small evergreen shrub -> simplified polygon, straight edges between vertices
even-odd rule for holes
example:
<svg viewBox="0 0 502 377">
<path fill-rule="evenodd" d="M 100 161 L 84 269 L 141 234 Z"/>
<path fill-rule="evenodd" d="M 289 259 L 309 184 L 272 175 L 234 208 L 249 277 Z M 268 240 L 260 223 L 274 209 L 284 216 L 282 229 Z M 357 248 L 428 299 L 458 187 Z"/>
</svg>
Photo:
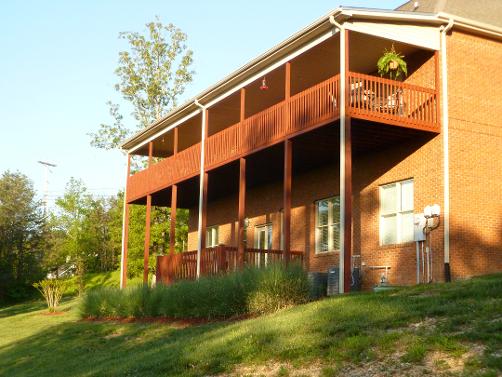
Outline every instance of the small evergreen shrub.
<svg viewBox="0 0 502 377">
<path fill-rule="evenodd" d="M 39 282 L 32 284 L 42 295 L 46 301 L 48 308 L 49 312 L 55 312 L 65 291 L 67 287 L 67 281 L 60 279 L 46 279 Z"/>
<path fill-rule="evenodd" d="M 251 268 L 225 275 L 209 277 L 203 277 L 197 281 L 180 281 L 169 286 L 159 285 L 153 288 L 141 285 L 129 287 L 123 290 L 116 288 L 106 287 L 90 291 L 85 295 L 81 305 L 81 316 L 86 317 L 104 318 L 109 317 L 134 317 L 138 318 L 153 317 L 186 318 L 203 319 L 226 318 L 252 313 L 267 313 L 289 306 L 306 302 L 309 296 L 309 282 L 306 274 L 301 267 L 293 264 L 287 267 L 278 264 L 262 269 Z"/>
</svg>

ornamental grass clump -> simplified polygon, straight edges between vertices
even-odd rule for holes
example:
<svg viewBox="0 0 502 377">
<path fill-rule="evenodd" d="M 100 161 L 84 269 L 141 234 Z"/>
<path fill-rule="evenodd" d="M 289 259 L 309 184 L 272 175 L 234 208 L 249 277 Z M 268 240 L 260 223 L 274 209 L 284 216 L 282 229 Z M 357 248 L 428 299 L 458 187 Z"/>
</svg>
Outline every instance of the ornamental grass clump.
<svg viewBox="0 0 502 377">
<path fill-rule="evenodd" d="M 46 279 L 39 282 L 32 284 L 42 295 L 46 301 L 48 309 L 51 313 L 55 312 L 68 285 L 67 281 L 62 279 Z"/>
<path fill-rule="evenodd" d="M 249 314 L 259 314 L 275 311 L 281 308 L 307 302 L 309 295 L 309 282 L 306 274 L 299 265 L 286 266 L 277 264 L 262 269 L 248 268 L 228 274 L 201 278 L 197 281 L 180 281 L 168 286 L 160 284 L 153 288 L 145 286 L 135 286 L 122 290 L 115 288 L 94 289 L 85 295 L 81 305 L 81 313 L 82 317 L 105 318 L 132 318 L 161 317 L 177 319 L 218 319 L 229 318 Z"/>
</svg>

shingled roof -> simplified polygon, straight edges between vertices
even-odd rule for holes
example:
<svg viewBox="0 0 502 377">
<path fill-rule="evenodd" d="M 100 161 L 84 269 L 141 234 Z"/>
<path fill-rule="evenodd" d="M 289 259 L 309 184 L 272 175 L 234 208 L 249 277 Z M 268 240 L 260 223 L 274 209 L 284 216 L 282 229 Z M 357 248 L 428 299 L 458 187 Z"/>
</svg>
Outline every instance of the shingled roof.
<svg viewBox="0 0 502 377">
<path fill-rule="evenodd" d="M 419 1 L 411 0 L 395 9 L 399 11 L 434 13 L 438 13 L 442 12 L 476 21 L 487 24 L 490 24 L 498 27 L 502 27 L 502 0 L 417 0 Z M 415 3 L 419 4 L 415 9 Z"/>
</svg>

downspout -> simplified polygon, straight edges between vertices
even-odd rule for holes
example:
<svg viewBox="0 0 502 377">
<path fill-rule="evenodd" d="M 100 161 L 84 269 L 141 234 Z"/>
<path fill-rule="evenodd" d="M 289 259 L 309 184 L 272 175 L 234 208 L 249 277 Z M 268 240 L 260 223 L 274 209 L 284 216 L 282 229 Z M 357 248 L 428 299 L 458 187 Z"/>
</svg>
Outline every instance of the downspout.
<svg viewBox="0 0 502 377">
<path fill-rule="evenodd" d="M 443 25 L 440 27 L 441 49 L 441 67 L 442 95 L 442 128 L 443 140 L 444 186 L 444 212 L 443 216 L 444 240 L 444 265 L 445 281 L 451 281 L 450 264 L 450 231 L 449 227 L 450 221 L 450 201 L 449 178 L 449 123 L 448 100 L 448 88 L 447 65 L 446 35 L 453 26 L 454 24 L 454 20 L 450 18 L 447 25 Z"/>
<path fill-rule="evenodd" d="M 344 277 L 345 273 L 344 269 L 345 245 L 344 241 L 345 225 L 345 129 L 346 107 L 345 98 L 346 100 L 346 89 L 345 74 L 346 70 L 345 63 L 345 28 L 335 20 L 335 18 L 332 14 L 329 18 L 330 23 L 340 30 L 340 92 L 339 96 L 340 104 L 339 108 L 340 124 L 340 173 L 339 180 L 340 212 L 340 233 L 339 238 L 340 242 L 339 259 L 339 292 L 340 294 L 344 293 Z"/>
<path fill-rule="evenodd" d="M 197 249 L 196 272 L 196 277 L 198 280 L 200 276 L 201 266 L 201 255 L 204 245 L 202 245 L 202 225 L 203 203 L 203 194 L 205 171 L 204 172 L 205 158 L 205 150 L 206 128 L 206 113 L 207 107 L 199 103 L 197 99 L 194 100 L 195 105 L 199 107 L 202 111 L 201 138 L 201 146 L 200 167 L 200 171 L 199 200 L 198 223 L 198 244 Z"/>
</svg>

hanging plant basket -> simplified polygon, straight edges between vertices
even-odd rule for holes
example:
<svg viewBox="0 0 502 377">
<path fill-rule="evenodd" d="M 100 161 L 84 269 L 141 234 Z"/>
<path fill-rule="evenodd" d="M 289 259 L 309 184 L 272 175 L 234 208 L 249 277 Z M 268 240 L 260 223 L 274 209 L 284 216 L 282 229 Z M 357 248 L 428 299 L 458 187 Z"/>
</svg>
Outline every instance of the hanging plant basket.
<svg viewBox="0 0 502 377">
<path fill-rule="evenodd" d="M 382 56 L 378 59 L 377 66 L 378 72 L 382 77 L 387 76 L 392 79 L 398 79 L 407 76 L 407 64 L 405 60 L 403 55 L 395 50 L 394 46 L 393 44 L 390 50 L 385 50 Z"/>
</svg>

